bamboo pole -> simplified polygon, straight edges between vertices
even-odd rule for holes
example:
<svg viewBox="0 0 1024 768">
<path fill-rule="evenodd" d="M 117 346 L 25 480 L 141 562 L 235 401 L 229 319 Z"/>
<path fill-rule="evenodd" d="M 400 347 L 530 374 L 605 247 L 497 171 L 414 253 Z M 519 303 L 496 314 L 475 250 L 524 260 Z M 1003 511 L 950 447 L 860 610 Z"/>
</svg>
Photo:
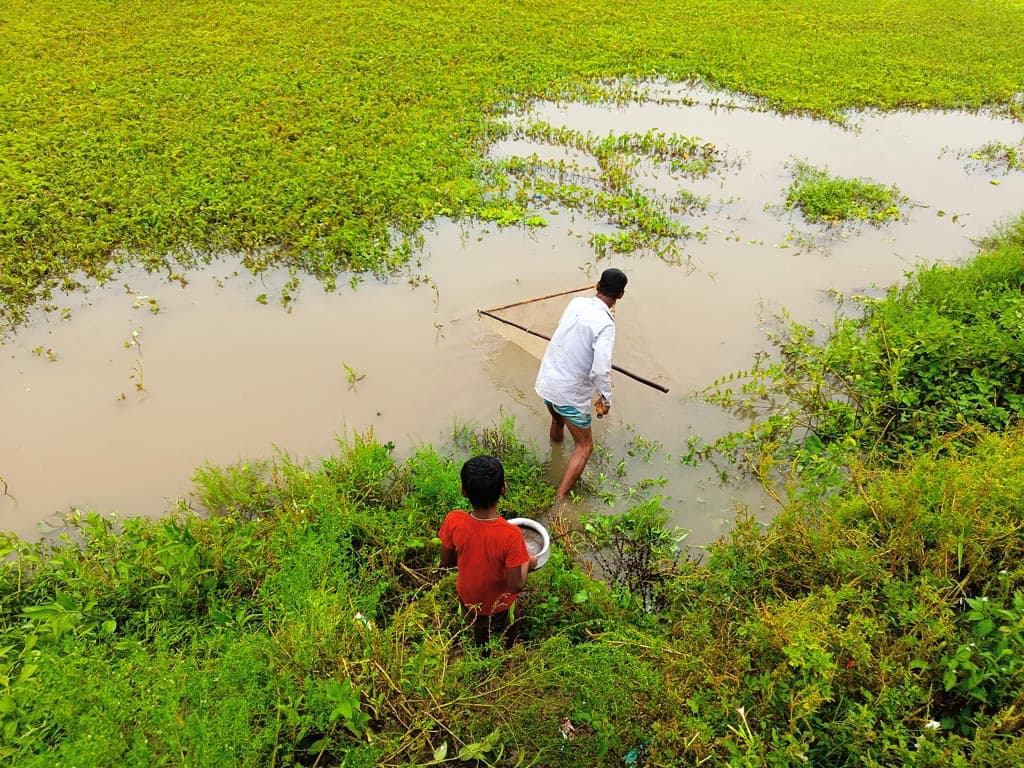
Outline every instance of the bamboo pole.
<svg viewBox="0 0 1024 768">
<path fill-rule="evenodd" d="M 478 310 L 478 314 L 484 315 L 505 324 L 509 325 L 527 333 L 550 342 L 550 337 L 519 324 L 509 320 L 499 317 L 492 312 L 495 310 Z M 664 393 L 668 393 L 668 388 L 662 385 L 640 376 L 618 366 L 613 364 L 612 369 L 632 379 Z M 553 294 L 554 297 L 562 294 Z M 577 292 L 575 291 L 568 291 L 567 293 Z M 507 305 L 510 307 L 515 305 Z"/>
<path fill-rule="evenodd" d="M 580 292 L 593 289 L 596 290 L 596 283 L 576 289 L 568 290 L 537 297 L 487 310 L 479 310 L 482 312 L 495 312 L 516 307 L 543 300 Z"/>
</svg>

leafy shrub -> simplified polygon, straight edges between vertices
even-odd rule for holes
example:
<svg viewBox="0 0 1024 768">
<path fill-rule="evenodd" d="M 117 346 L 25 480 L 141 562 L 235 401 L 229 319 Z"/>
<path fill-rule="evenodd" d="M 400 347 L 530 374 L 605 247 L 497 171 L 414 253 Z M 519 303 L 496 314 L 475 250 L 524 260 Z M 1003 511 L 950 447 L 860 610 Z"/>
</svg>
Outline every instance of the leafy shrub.
<svg viewBox="0 0 1024 768">
<path fill-rule="evenodd" d="M 657 498 L 638 505 L 619 515 L 593 514 L 583 516 L 580 521 L 580 530 L 576 531 L 574 545 L 595 567 L 596 572 L 615 589 L 620 589 L 633 598 L 640 610 L 651 611 L 665 607 L 663 588 L 675 578 L 682 555 L 681 544 L 686 534 L 679 529 L 671 530 L 667 527 L 668 513 Z"/>
</svg>

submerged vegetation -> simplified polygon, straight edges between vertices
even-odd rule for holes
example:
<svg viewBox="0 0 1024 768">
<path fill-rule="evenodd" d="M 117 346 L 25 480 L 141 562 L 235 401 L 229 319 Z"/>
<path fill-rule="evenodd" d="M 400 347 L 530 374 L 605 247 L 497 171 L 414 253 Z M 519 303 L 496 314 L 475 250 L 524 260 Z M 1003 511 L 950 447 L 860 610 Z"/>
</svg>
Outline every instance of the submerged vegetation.
<svg viewBox="0 0 1024 768">
<path fill-rule="evenodd" d="M 525 158 L 516 156 L 494 164 L 494 173 L 511 181 L 499 185 L 499 193 L 480 216 L 508 224 L 521 222 L 534 225 L 544 224 L 543 218 L 530 212 L 552 204 L 583 213 L 590 220 L 603 220 L 615 227 L 615 233 L 591 232 L 589 242 L 599 256 L 647 251 L 672 264 L 683 261 L 680 243 L 690 236 L 701 236 L 680 220 L 683 215 L 704 209 L 707 202 L 684 190 L 668 195 L 642 190 L 636 177 L 641 166 L 663 171 L 671 178 L 701 179 L 726 166 L 726 158 L 713 144 L 698 139 L 654 131 L 643 134 L 610 134 L 603 138 L 566 128 L 557 129 L 545 123 L 532 123 L 521 132 L 524 139 L 588 155 L 594 160 L 543 160 L 535 154 Z"/>
<path fill-rule="evenodd" d="M 806 111 L 841 119 L 846 108 L 994 107 L 1020 115 L 1019 47 L 1024 21 L 1016 2 L 791 2 L 782 10 L 776 3 L 717 0 L 537 5 L 509 14 L 487 3 L 299 2 L 237 4 L 208 1 L 131 8 L 94 0 L 64 2 L 13 0 L 0 9 L 0 144 L 0 331 L 5 333 L 55 290 L 109 277 L 129 260 L 171 274 L 222 249 L 240 250 L 253 270 L 282 265 L 332 284 L 340 272 L 388 271 L 409 257 L 423 223 L 437 216 L 475 216 L 488 209 L 481 156 L 508 129 L 503 117 L 537 97 L 588 97 L 612 77 L 626 83 L 661 76 L 745 92 L 782 111 Z"/>
</svg>

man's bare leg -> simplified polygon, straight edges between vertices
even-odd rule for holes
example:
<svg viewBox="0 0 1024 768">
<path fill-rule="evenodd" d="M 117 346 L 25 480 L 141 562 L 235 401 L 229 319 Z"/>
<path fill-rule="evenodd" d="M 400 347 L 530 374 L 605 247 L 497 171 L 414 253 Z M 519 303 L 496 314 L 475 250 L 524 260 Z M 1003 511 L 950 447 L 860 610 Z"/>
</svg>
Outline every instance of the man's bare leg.
<svg viewBox="0 0 1024 768">
<path fill-rule="evenodd" d="M 574 450 L 568 462 L 560 484 L 556 492 L 556 501 L 567 498 L 570 491 L 582 474 L 593 449 L 592 429 L 579 427 L 570 422 L 563 420 L 563 424 L 568 428 L 574 441 Z"/>
<path fill-rule="evenodd" d="M 564 438 L 564 433 L 565 419 L 560 415 L 556 413 L 551 405 L 546 405 L 551 416 L 551 424 L 549 428 L 549 436 L 552 442 L 561 443 Z"/>
</svg>

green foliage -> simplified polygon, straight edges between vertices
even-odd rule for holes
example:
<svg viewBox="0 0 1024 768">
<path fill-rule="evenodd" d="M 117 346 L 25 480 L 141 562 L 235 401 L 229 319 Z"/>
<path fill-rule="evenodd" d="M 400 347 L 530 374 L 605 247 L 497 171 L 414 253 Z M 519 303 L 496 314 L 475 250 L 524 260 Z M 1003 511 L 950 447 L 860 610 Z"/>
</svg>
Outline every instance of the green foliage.
<svg viewBox="0 0 1024 768">
<path fill-rule="evenodd" d="M 968 154 L 968 160 L 981 165 L 987 169 L 1001 169 L 1005 172 L 1024 170 L 1024 144 L 1013 145 L 997 141 L 990 141 Z"/>
<path fill-rule="evenodd" d="M 927 765 L 964 765 L 972 753 L 985 765 L 1012 765 L 1018 750 L 1001 736 L 1020 727 L 1015 705 L 1019 691 L 1019 613 L 1021 526 L 1019 466 L 1024 448 L 1020 432 L 983 437 L 976 447 L 913 461 L 904 470 L 855 471 L 857 492 L 825 501 L 792 503 L 766 527 L 742 517 L 731 535 L 713 544 L 706 568 L 692 573 L 684 569 L 675 582 L 673 649 L 679 653 L 673 680 L 689 691 L 685 709 L 695 738 L 687 750 L 688 763 L 716 754 L 742 765 L 786 765 L 798 762 L 833 765 L 919 764 L 921 754 L 931 755 Z"/>
<path fill-rule="evenodd" d="M 1013 2 L 794 2 L 781 9 L 774 3 L 713 0 L 532 6 L 510 15 L 485 4 L 332 3 L 291 0 L 250 6 L 209 2 L 127 9 L 94 0 L 59 3 L 13 0 L 4 5 L 0 36 L 6 66 L 0 71 L 0 330 L 23 321 L 28 308 L 53 292 L 90 279 L 108 279 L 128 261 L 173 273 L 222 249 L 238 250 L 254 271 L 279 265 L 333 284 L 342 270 L 387 272 L 410 258 L 421 225 L 433 217 L 484 212 L 488 190 L 481 155 L 506 129 L 501 117 L 540 96 L 575 98 L 634 98 L 642 78 L 694 79 L 752 95 L 783 111 L 809 111 L 841 120 L 845 108 L 978 108 L 989 104 L 1019 115 L 1018 41 L 1024 34 L 1024 21 Z M 510 223 L 522 215 L 518 207 L 502 202 L 489 215 Z M 630 240 L 594 243 L 612 250 L 647 246 Z"/>
<path fill-rule="evenodd" d="M 607 582 L 593 580 L 561 549 L 555 548 L 544 568 L 530 575 L 526 593 L 523 597 L 524 635 L 532 641 L 556 638 L 576 644 L 584 643 L 594 635 L 616 625 L 633 612 L 614 596 Z"/>
<path fill-rule="evenodd" d="M 751 427 L 707 446 L 692 443 L 686 462 L 722 453 L 754 472 L 780 503 L 780 512 L 767 527 L 742 514 L 731 533 L 710 547 L 706 571 L 696 577 L 683 568 L 672 584 L 673 637 L 711 666 L 738 671 L 687 699 L 696 738 L 686 747 L 689 762 L 720 754 L 736 765 L 1014 765 L 1022 756 L 1011 735 L 1020 729 L 1022 569 L 1021 463 L 1024 441 L 1018 422 L 1022 385 L 1017 369 L 1024 220 L 1014 221 L 983 242 L 978 257 L 962 267 L 923 267 L 880 300 L 867 302 L 860 317 L 839 317 L 822 344 L 811 329 L 789 322 L 773 338 L 776 354 L 759 356 L 752 369 L 717 381 L 709 398 L 751 418 Z M 727 724 L 709 734 L 695 730 L 708 721 Z M 690 664 L 679 663 L 678 680 L 697 674 Z M 715 653 L 697 650 L 718 641 Z"/>
<path fill-rule="evenodd" d="M 212 514 L 251 520 L 261 516 L 272 510 L 275 502 L 265 481 L 265 477 L 268 467 L 265 463 L 242 462 L 233 466 L 220 468 L 208 464 L 198 469 L 193 476 L 193 481 L 198 490 L 198 499 Z"/>
<path fill-rule="evenodd" d="M 526 664 L 522 679 L 504 680 L 505 663 L 455 653 L 459 630 L 452 579 L 436 575 L 434 534 L 457 489 L 460 460 L 423 447 L 407 465 L 395 465 L 391 447 L 364 434 L 315 469 L 298 466 L 285 455 L 266 463 L 202 468 L 196 485 L 211 514 L 203 520 L 184 510 L 165 519 L 124 521 L 89 514 L 69 519 L 69 530 L 61 543 L 29 545 L 7 535 L 0 578 L 3 597 L 0 615 L 0 726 L 5 734 L 2 757 L 27 765 L 56 763 L 73 755 L 81 765 L 137 764 L 172 765 L 193 761 L 206 765 L 363 764 L 434 754 L 455 735 L 450 757 L 498 762 L 519 742 L 517 731 L 477 720 L 474 675 L 482 669 L 492 682 L 494 703 L 516 690 L 528 707 L 534 702 L 522 693 L 550 684 Z M 526 484 L 510 502 L 515 514 L 550 496 L 539 461 L 506 422 L 478 433 L 461 429 L 456 448 L 500 454 L 512 484 Z M 546 572 L 575 593 L 591 592 L 587 615 L 560 617 L 561 621 L 601 632 L 608 593 L 561 556 Z M 547 668 L 583 674 L 571 654 L 560 653 Z M 536 639 L 558 637 L 557 627 L 534 623 Z M 524 746 L 559 743 L 557 728 Z M 603 740 L 614 739 L 612 720 L 605 714 Z M 523 728 L 525 715 L 516 709 L 505 718 Z"/>
<path fill-rule="evenodd" d="M 818 343 L 814 329 L 790 322 L 771 335 L 775 353 L 759 355 L 752 369 L 717 380 L 705 393 L 709 400 L 751 417 L 751 426 L 702 450 L 705 457 L 718 448 L 768 482 L 781 472 L 791 477 L 813 475 L 821 482 L 803 484 L 801 492 L 842 487 L 846 475 L 841 469 L 846 456 L 858 451 L 873 461 L 898 461 L 909 453 L 929 451 L 937 439 L 970 444 L 977 428 L 1001 430 L 1012 426 L 1024 411 L 1024 352 L 1018 331 L 1024 312 L 1024 219 L 1019 219 L 982 244 L 984 249 L 965 267 L 934 266 L 918 268 L 905 285 L 891 287 L 884 299 L 865 301 L 862 315 L 838 318 L 823 343 Z"/>
<path fill-rule="evenodd" d="M 960 644 L 954 652 L 942 659 L 944 689 L 962 694 L 976 705 L 995 711 L 1014 704 L 1019 694 L 1024 676 L 1024 594 L 1016 591 L 1007 605 L 986 596 L 966 599 L 968 609 L 963 615 L 963 621 L 971 626 L 970 634 L 971 642 Z M 956 717 L 948 718 L 945 725 L 949 727 L 958 726 L 965 733 L 972 731 L 976 716 L 975 707 L 968 704 Z"/>
<path fill-rule="evenodd" d="M 536 447 L 525 444 L 515 433 L 515 419 L 505 418 L 496 425 L 475 431 L 464 428 L 457 429 L 453 437 L 455 445 L 463 452 L 465 459 L 472 455 L 485 454 L 494 455 L 503 463 L 508 491 L 499 504 L 502 514 L 507 518 L 522 517 L 537 518 L 540 511 L 550 508 L 554 497 L 554 491 L 545 481 L 544 469 L 536 452 Z"/>
<path fill-rule="evenodd" d="M 582 516 L 575 546 L 586 553 L 596 566 L 597 572 L 615 588 L 623 589 L 635 599 L 640 608 L 648 612 L 664 606 L 663 590 L 675 577 L 686 532 L 678 529 L 672 531 L 667 527 L 668 511 L 663 508 L 657 498 L 636 506 L 618 515 L 597 514 Z"/>
<path fill-rule="evenodd" d="M 560 523 L 548 564 L 531 574 L 520 607 L 525 644 L 487 656 L 469 643 L 454 597 L 455 574 L 437 569 L 435 531 L 458 491 L 458 470 L 465 455 L 484 451 L 500 455 L 514 484 L 529 486 L 512 503 L 516 514 L 550 495 L 539 459 L 507 422 L 477 431 L 460 428 L 450 454 L 422 447 L 404 464 L 394 462 L 393 447 L 361 435 L 316 466 L 299 466 L 284 455 L 262 466 L 206 467 L 197 477 L 212 514 L 203 519 L 183 509 L 162 520 L 72 516 L 65 539 L 31 545 L 6 534 L 0 553 L 0 760 L 20 765 L 312 765 L 406 766 L 476 761 L 479 765 L 617 766 L 642 759 L 654 764 L 1013 766 L 1019 756 L 1017 700 L 1024 672 L 1024 545 L 1020 499 L 1024 497 L 1024 436 L 1019 432 L 976 434 L 973 444 L 953 443 L 892 470 L 854 463 L 847 467 L 855 493 L 797 495 L 769 525 L 740 510 L 731 532 L 708 548 L 706 564 L 682 555 L 660 500 L 632 501 L 627 512 Z"/>
<path fill-rule="evenodd" d="M 672 263 L 681 262 L 680 243 L 692 234 L 690 227 L 680 221 L 680 216 L 704 209 L 705 201 L 685 192 L 673 196 L 657 195 L 641 190 L 636 171 L 643 163 L 676 177 L 699 179 L 725 167 L 725 158 L 713 144 L 693 138 L 653 131 L 643 134 L 611 134 L 603 138 L 566 128 L 556 128 L 546 123 L 531 123 L 521 130 L 523 138 L 590 154 L 597 169 L 564 160 L 542 160 L 537 155 L 510 158 L 495 165 L 494 173 L 508 175 L 510 183 L 501 185 L 501 191 L 510 197 L 500 198 L 518 211 L 516 217 L 507 217 L 502 223 L 516 223 L 526 218 L 531 207 L 556 204 L 582 212 L 590 218 L 603 220 L 617 228 L 614 234 L 592 233 L 589 240 L 599 256 L 617 253 L 651 252 Z"/>
<path fill-rule="evenodd" d="M 403 469 L 406 505 L 426 511 L 450 510 L 459 508 L 465 504 L 461 491 L 460 471 L 462 467 L 453 458 L 444 456 L 428 446 L 418 449 L 405 463 Z"/>
<path fill-rule="evenodd" d="M 793 161 L 788 166 L 793 175 L 793 180 L 786 193 L 786 209 L 798 209 L 807 221 L 814 223 L 839 224 L 853 220 L 868 221 L 878 225 L 901 217 L 900 206 L 908 200 L 896 187 L 885 187 L 869 180 L 832 177 L 825 170 L 816 168 L 803 161 Z"/>
</svg>

